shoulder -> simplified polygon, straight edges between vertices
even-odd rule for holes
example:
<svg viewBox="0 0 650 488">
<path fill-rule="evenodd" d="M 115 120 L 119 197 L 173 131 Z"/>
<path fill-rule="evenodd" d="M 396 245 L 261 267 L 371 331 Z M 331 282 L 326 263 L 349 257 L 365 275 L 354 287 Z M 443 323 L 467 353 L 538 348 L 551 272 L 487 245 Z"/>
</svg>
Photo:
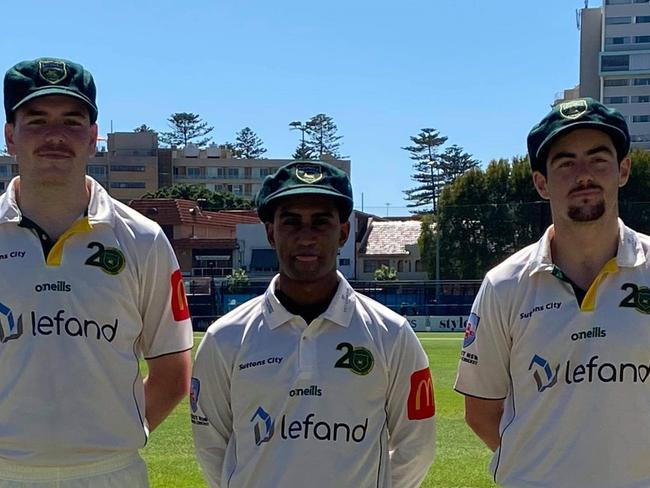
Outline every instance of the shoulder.
<svg viewBox="0 0 650 488">
<path fill-rule="evenodd" d="M 366 326 L 390 333 L 397 333 L 403 328 L 411 329 L 410 325 L 405 317 L 400 315 L 384 305 L 358 292 L 354 292 L 356 299 L 356 303 L 357 311 L 366 325 Z"/>
<path fill-rule="evenodd" d="M 534 243 L 518 251 L 487 272 L 484 280 L 483 287 L 490 287 L 496 289 L 510 289 L 518 286 L 520 283 L 528 278 L 532 269 L 532 261 L 538 250 L 539 243 Z"/>
<path fill-rule="evenodd" d="M 118 201 L 113 199 L 112 203 L 114 208 L 115 225 L 116 229 L 127 231 L 135 237 L 154 240 L 162 234 L 162 230 L 159 224 L 143 215 L 139 212 Z"/>
<path fill-rule="evenodd" d="M 241 345 L 246 334 L 252 330 L 255 324 L 261 320 L 264 295 L 260 295 L 240 305 L 236 308 L 218 319 L 209 326 L 206 332 L 204 341 L 211 343 L 214 347 L 225 348 L 237 348 Z"/>
</svg>

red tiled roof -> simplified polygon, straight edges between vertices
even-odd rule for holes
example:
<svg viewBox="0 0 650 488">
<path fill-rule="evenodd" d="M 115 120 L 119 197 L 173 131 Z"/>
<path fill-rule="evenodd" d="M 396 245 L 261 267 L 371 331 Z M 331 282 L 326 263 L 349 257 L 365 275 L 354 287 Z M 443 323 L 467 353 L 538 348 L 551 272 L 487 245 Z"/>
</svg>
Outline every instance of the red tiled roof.
<svg viewBox="0 0 650 488">
<path fill-rule="evenodd" d="M 233 228 L 238 224 L 248 224 L 261 222 L 254 210 L 245 210 L 211 211 L 201 210 L 196 202 L 188 200 L 172 199 L 137 199 L 130 202 L 130 206 L 144 215 L 162 225 L 172 225 L 187 224 L 202 225 L 210 227 L 229 227 Z"/>
</svg>

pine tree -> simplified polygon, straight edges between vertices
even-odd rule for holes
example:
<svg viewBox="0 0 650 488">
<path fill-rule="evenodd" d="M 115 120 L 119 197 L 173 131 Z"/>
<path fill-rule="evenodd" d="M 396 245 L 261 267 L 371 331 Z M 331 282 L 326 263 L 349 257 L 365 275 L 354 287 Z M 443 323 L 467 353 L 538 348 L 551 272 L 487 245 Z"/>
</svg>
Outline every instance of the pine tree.
<svg viewBox="0 0 650 488">
<path fill-rule="evenodd" d="M 338 129 L 331 117 L 321 113 L 314 116 L 305 123 L 308 139 L 307 143 L 313 154 L 317 155 L 319 159 L 341 159 L 339 140 L 343 137 L 336 134 Z"/>
<path fill-rule="evenodd" d="M 234 145 L 233 153 L 236 158 L 251 159 L 260 159 L 267 149 L 263 147 L 263 142 L 256 134 L 253 130 L 248 127 L 246 127 L 236 133 L 236 141 Z"/>
<path fill-rule="evenodd" d="M 214 129 L 205 122 L 203 122 L 198 114 L 181 112 L 182 113 L 173 113 L 168 119 L 169 126 L 172 130 L 169 132 L 161 132 L 159 135 L 160 142 L 171 146 L 185 146 L 190 142 L 198 146 L 205 146 L 211 139 L 211 137 L 202 138 Z M 201 138 L 197 140 L 194 139 Z"/>
</svg>

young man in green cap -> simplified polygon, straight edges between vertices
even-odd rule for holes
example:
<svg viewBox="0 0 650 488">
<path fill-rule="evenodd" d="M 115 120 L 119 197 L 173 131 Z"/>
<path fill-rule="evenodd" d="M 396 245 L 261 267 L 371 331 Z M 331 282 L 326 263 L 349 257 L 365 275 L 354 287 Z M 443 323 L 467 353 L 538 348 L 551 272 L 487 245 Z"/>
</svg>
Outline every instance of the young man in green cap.
<svg viewBox="0 0 650 488">
<path fill-rule="evenodd" d="M 355 291 L 336 269 L 337 251 L 346 242 L 350 229 L 349 217 L 353 208 L 352 191 L 347 174 L 329 164 L 314 161 L 290 163 L 266 178 L 256 200 L 258 214 L 265 225 L 268 239 L 278 256 L 279 270 L 264 295 L 248 302 L 212 324 L 197 351 L 191 387 L 192 424 L 197 455 L 210 487 L 252 488 L 309 486 L 314 488 L 347 487 L 414 488 L 420 485 L 433 459 L 435 442 L 434 394 L 427 357 L 406 319 Z"/>
<path fill-rule="evenodd" d="M 0 488 L 87 488 L 112 486 L 147 487 L 147 471 L 137 450 L 145 444 L 148 433 L 156 427 L 189 390 L 192 332 L 180 273 L 173 251 L 159 226 L 114 199 L 95 181 L 85 175 L 86 164 L 95 151 L 97 110 L 93 77 L 81 65 L 62 59 L 44 58 L 19 63 L 7 71 L 4 79 L 5 141 L 20 170 L 0 199 L 0 267 L 3 277 L 0 286 Z M 143 380 L 139 373 L 139 358 L 146 358 L 150 374 Z"/>
<path fill-rule="evenodd" d="M 534 185 L 541 197 L 550 201 L 553 222 L 539 242 L 523 249 L 487 273 L 466 326 L 465 338 L 455 389 L 465 395 L 466 422 L 495 454 L 491 466 L 496 482 L 505 487 L 642 488 L 650 486 L 650 388 L 650 325 L 647 292 L 650 281 L 650 238 L 625 226 L 618 216 L 618 191 L 630 177 L 629 135 L 624 116 L 592 99 L 578 99 L 557 105 L 528 135 L 528 147 Z"/>
</svg>

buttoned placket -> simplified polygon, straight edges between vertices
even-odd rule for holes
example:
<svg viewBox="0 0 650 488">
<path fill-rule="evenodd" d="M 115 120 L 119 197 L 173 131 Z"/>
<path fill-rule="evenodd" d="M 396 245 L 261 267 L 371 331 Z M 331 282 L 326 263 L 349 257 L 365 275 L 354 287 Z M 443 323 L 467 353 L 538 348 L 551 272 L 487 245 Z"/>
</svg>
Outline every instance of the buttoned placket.
<svg viewBox="0 0 650 488">
<path fill-rule="evenodd" d="M 315 319 L 307 326 L 303 319 L 299 318 L 300 322 L 303 327 L 299 342 L 299 378 L 306 379 L 313 377 L 317 369 L 317 359 L 316 338 L 323 321 L 319 318 Z"/>
</svg>

